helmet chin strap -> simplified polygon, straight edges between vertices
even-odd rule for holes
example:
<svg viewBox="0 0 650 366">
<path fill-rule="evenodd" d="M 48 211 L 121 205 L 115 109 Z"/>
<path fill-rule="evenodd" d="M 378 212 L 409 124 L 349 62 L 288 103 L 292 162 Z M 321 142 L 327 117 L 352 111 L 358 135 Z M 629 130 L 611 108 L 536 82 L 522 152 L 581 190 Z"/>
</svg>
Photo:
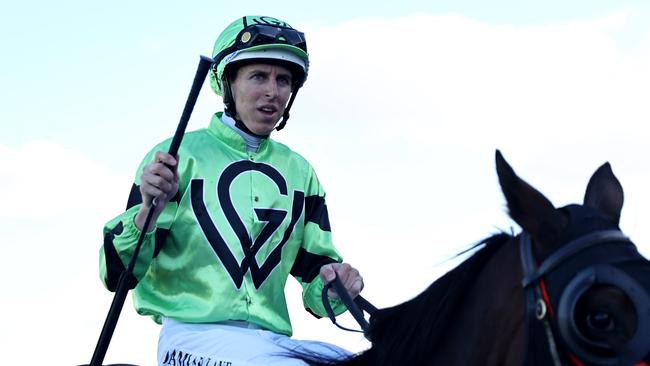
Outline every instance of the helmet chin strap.
<svg viewBox="0 0 650 366">
<path fill-rule="evenodd" d="M 283 115 L 282 119 L 278 126 L 274 129 L 278 131 L 279 131 L 283 129 L 285 127 L 286 123 L 290 116 L 289 111 L 294 101 L 296 96 L 299 89 L 299 87 L 297 87 L 293 92 L 285 109 Z"/>
<path fill-rule="evenodd" d="M 236 115 L 237 115 L 236 107 L 232 93 L 230 83 L 227 78 L 224 77 L 222 80 L 223 99 L 224 105 L 224 113 L 232 118 L 237 121 Z"/>
<path fill-rule="evenodd" d="M 268 138 L 269 135 L 260 135 L 253 132 L 245 125 L 237 115 L 236 107 L 232 93 L 231 87 L 229 82 L 226 77 L 222 81 L 224 95 L 223 99 L 224 103 L 224 113 L 235 121 L 235 126 L 241 130 L 253 136 L 261 138 Z"/>
</svg>

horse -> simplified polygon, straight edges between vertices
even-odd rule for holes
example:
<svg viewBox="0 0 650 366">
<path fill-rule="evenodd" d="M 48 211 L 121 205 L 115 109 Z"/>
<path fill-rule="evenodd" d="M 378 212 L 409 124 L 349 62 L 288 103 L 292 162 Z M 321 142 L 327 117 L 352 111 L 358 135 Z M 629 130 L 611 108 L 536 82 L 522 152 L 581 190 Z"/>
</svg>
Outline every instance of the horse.
<svg viewBox="0 0 650 366">
<path fill-rule="evenodd" d="M 639 254 L 634 243 L 620 231 L 619 222 L 623 201 L 623 190 L 608 162 L 599 167 L 589 180 L 582 205 L 573 204 L 557 208 L 539 191 L 520 178 L 497 149 L 495 156 L 498 179 L 507 203 L 508 214 L 523 230 L 517 236 L 502 231 L 476 243 L 471 256 L 432 284 L 415 298 L 395 306 L 377 310 L 371 314 L 365 335 L 372 342 L 368 349 L 352 356 L 336 359 L 303 354 L 299 357 L 311 365 L 372 365 L 376 366 L 427 365 L 535 366 L 540 365 L 648 365 L 650 358 L 650 262 Z"/>
</svg>

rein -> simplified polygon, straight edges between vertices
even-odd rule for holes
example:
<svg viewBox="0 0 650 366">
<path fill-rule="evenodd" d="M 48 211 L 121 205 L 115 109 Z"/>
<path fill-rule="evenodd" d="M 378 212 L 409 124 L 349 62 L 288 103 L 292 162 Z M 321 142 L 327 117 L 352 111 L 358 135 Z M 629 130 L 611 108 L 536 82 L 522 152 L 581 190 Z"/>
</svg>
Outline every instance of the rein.
<svg viewBox="0 0 650 366">
<path fill-rule="evenodd" d="M 336 276 L 333 281 L 325 285 L 321 294 L 323 305 L 330 319 L 334 325 L 343 330 L 362 333 L 367 337 L 369 328 L 369 323 L 365 318 L 363 313 L 364 311 L 372 316 L 372 314 L 378 310 L 375 306 L 359 295 L 353 300 L 345 288 L 340 279 Z M 336 316 L 330 304 L 328 297 L 328 290 L 333 287 L 341 299 L 361 328 L 361 331 L 347 328 L 338 324 L 336 320 Z"/>
<path fill-rule="evenodd" d="M 525 299 L 525 328 L 526 336 L 523 365 L 530 366 L 544 365 L 563 366 L 567 365 L 580 366 L 588 365 L 601 366 L 647 366 L 650 353 L 647 338 L 650 333 L 650 294 L 634 277 L 621 269 L 625 262 L 634 263 L 640 256 L 633 242 L 619 230 L 602 230 L 582 236 L 566 244 L 539 263 L 535 257 L 531 236 L 523 231 L 519 239 L 520 258 L 522 269 L 522 283 Z M 576 306 L 583 295 L 595 285 L 611 286 L 621 292 L 635 309 L 637 323 L 635 331 L 624 344 L 615 346 L 585 336 L 575 319 Z M 362 332 L 369 340 L 369 324 L 364 317 L 363 310 L 372 315 L 378 309 L 359 296 L 353 301 L 339 279 L 335 278 L 332 282 L 325 285 L 322 294 L 323 305 L 332 323 L 345 331 Z M 360 326 L 362 331 L 346 328 L 337 324 L 327 293 L 332 286 Z M 610 251 L 602 246 L 616 246 L 617 250 Z"/>
</svg>

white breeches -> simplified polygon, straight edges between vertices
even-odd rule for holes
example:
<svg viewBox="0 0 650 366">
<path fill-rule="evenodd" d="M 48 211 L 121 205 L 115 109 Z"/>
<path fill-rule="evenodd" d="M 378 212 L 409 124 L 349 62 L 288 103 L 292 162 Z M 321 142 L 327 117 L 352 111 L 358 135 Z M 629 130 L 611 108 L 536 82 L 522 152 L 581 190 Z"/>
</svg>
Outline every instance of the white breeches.
<svg viewBox="0 0 650 366">
<path fill-rule="evenodd" d="M 336 357 L 340 358 L 351 355 L 348 351 L 334 345 L 322 342 L 298 340 L 283 335 L 260 329 L 246 322 L 228 322 L 216 324 L 197 324 L 183 323 L 170 319 L 165 319 L 160 335 L 158 347 L 158 366 L 254 366 L 258 365 L 273 366 L 306 366 L 307 364 L 298 359 L 291 357 L 290 352 L 294 351 L 311 354 L 315 353 L 329 357 Z"/>
</svg>

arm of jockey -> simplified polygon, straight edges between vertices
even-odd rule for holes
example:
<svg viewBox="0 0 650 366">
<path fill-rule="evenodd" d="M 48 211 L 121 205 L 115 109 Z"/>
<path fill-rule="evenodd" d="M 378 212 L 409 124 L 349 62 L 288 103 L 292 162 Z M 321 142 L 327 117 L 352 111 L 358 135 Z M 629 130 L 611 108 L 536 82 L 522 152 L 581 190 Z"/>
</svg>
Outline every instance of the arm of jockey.
<svg viewBox="0 0 650 366">
<path fill-rule="evenodd" d="M 177 207 L 177 202 L 169 200 L 175 195 L 171 191 L 177 192 L 178 175 L 176 159 L 164 153 L 158 153 L 169 145 L 169 140 L 158 145 L 147 154 L 140 164 L 129 198 L 126 211 L 109 221 L 104 227 L 104 243 L 100 251 L 100 277 L 109 290 L 114 291 L 120 275 L 130 260 L 131 256 L 144 225 L 144 216 L 139 224 L 137 215 L 146 215 L 157 192 L 151 190 L 156 184 L 154 177 L 147 177 L 148 174 L 156 175 L 156 165 L 170 164 L 172 169 L 165 167 L 168 171 L 164 174 L 174 186 L 165 186 L 166 196 L 157 200 L 157 211 L 154 216 L 155 225 L 150 225 L 146 233 L 133 273 L 138 281 L 145 275 L 156 252 L 157 248 L 161 247 L 167 235 Z M 152 186 L 147 188 L 142 188 L 143 184 Z M 169 177 L 170 170 L 173 177 Z M 134 288 L 135 283 L 129 287 Z M 168 156 L 159 156 L 161 154 Z"/>
</svg>

